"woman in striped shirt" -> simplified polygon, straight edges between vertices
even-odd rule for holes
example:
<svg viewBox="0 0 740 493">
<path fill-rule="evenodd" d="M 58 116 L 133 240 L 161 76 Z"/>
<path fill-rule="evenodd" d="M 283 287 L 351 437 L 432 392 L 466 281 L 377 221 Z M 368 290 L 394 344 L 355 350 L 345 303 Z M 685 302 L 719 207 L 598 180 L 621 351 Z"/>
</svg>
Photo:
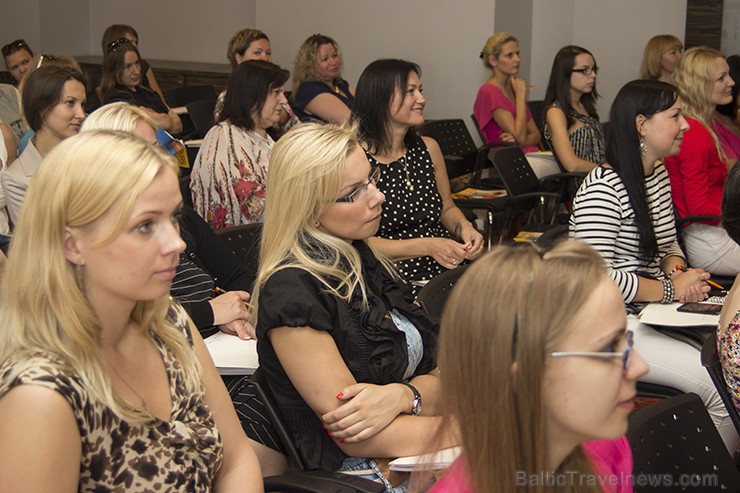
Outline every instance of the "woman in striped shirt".
<svg viewBox="0 0 740 493">
<path fill-rule="evenodd" d="M 678 270 L 686 261 L 677 243 L 669 180 L 661 160 L 678 152 L 688 125 L 682 114 L 682 106 L 675 87 L 661 81 L 639 80 L 625 84 L 616 97 L 610 113 L 610 131 L 607 139 L 606 164 L 597 167 L 586 177 L 573 202 L 573 212 L 570 223 L 570 236 L 593 246 L 604 258 L 610 274 L 621 290 L 625 303 L 640 301 L 670 303 L 675 300 L 683 302 L 704 300 L 707 295 L 709 274 L 701 269 Z M 714 386 L 700 363 L 699 354 L 695 347 L 661 333 L 631 318 L 628 323 L 634 332 L 634 338 L 650 368 L 649 374 L 641 380 L 699 394 L 713 419 L 728 449 L 734 450 L 738 440 L 738 435 Z"/>
</svg>

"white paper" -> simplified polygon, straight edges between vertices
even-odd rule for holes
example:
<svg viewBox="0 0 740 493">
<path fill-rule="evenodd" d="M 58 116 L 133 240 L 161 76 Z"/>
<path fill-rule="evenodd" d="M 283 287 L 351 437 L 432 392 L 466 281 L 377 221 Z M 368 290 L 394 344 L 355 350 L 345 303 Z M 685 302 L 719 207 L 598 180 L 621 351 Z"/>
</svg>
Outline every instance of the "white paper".
<svg viewBox="0 0 740 493">
<path fill-rule="evenodd" d="M 257 341 L 253 339 L 247 340 L 242 340 L 236 336 L 227 334 L 222 332 L 217 333 L 205 339 L 205 343 L 213 360 L 220 374 L 225 375 L 235 375 L 252 374 L 259 365 L 256 347 Z"/>
<path fill-rule="evenodd" d="M 670 304 L 650 303 L 643 310 L 638 317 L 639 321 L 646 324 L 673 327 L 712 326 L 716 327 L 719 323 L 719 315 L 702 314 L 682 312 L 676 310 L 682 303 L 676 302 Z"/>
<path fill-rule="evenodd" d="M 408 472 L 419 470 L 439 470 L 448 468 L 458 457 L 462 451 L 462 447 L 452 447 L 433 453 L 414 456 L 402 457 L 395 459 L 389 463 L 391 471 Z"/>
</svg>

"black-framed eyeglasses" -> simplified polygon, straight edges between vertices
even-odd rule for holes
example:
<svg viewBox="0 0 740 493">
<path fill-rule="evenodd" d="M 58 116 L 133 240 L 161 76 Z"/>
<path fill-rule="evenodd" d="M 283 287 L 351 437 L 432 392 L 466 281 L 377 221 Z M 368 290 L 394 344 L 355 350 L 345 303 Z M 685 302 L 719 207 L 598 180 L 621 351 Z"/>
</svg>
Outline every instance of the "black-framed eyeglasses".
<svg viewBox="0 0 740 493">
<path fill-rule="evenodd" d="M 115 53 L 121 46 L 125 44 L 127 45 L 134 46 L 131 40 L 127 38 L 123 37 L 109 43 L 106 49 L 107 53 Z"/>
<path fill-rule="evenodd" d="M 3 46 L 1 51 L 2 51 L 3 56 L 8 56 L 16 51 L 21 49 L 25 49 L 31 52 L 30 48 L 27 43 L 24 39 L 19 39 L 14 41 Z"/>
<path fill-rule="evenodd" d="M 356 188 L 350 193 L 335 200 L 335 202 L 339 203 L 346 202 L 353 202 L 358 199 L 362 197 L 368 189 L 368 188 L 371 183 L 374 187 L 380 177 L 381 172 L 379 167 L 374 167 L 368 177 L 368 182 L 361 185 Z"/>
<path fill-rule="evenodd" d="M 572 69 L 572 72 L 575 72 L 580 73 L 586 76 L 590 76 L 592 74 L 598 74 L 599 70 L 599 67 L 595 65 L 596 66 L 590 67 L 579 68 L 577 69 Z"/>
<path fill-rule="evenodd" d="M 633 332 L 628 330 L 625 334 L 627 347 L 621 352 L 554 352 L 550 353 L 550 357 L 585 357 L 601 359 L 621 359 L 622 361 L 623 370 L 626 370 L 633 347 Z"/>
</svg>

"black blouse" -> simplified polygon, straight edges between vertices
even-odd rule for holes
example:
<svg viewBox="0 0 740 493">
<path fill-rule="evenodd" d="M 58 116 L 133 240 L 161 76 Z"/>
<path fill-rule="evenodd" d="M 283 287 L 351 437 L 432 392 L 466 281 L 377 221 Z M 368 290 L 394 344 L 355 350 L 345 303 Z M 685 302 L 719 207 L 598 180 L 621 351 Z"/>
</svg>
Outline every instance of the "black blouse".
<svg viewBox="0 0 740 493">
<path fill-rule="evenodd" d="M 364 242 L 357 240 L 354 244 L 362 259 L 363 274 L 368 290 L 369 311 L 363 310 L 361 293 L 357 289 L 349 303 L 329 293 L 313 275 L 299 268 L 288 268 L 277 272 L 268 279 L 260 293 L 257 331 L 260 366 L 265 373 L 283 415 L 293 435 L 299 451 L 310 468 L 331 471 L 337 470 L 346 456 L 322 428 L 321 421 L 304 401 L 287 376 L 267 336 L 268 331 L 277 327 L 308 327 L 330 333 L 345 363 L 357 382 L 381 385 L 402 381 L 408 360 L 405 334 L 394 325 L 388 313 L 394 307 L 415 325 L 423 339 L 424 355 L 414 375 L 429 373 L 436 365 L 436 343 L 438 327 L 413 301 L 413 297 L 407 287 L 394 280 L 378 261 Z"/>
</svg>

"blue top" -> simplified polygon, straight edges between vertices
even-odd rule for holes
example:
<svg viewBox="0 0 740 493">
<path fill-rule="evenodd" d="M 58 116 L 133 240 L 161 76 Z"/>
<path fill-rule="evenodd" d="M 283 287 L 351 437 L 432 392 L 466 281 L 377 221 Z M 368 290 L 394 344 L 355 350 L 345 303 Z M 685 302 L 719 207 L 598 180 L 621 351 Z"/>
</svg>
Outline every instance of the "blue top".
<svg viewBox="0 0 740 493">
<path fill-rule="evenodd" d="M 342 79 L 340 83 L 336 86 L 341 92 L 335 92 L 326 84 L 320 81 L 313 81 L 303 82 L 299 87 L 294 96 L 294 102 L 291 106 L 296 116 L 303 122 L 310 122 L 329 123 L 315 115 L 304 112 L 306 107 L 317 96 L 324 93 L 330 94 L 335 96 L 351 110 L 354 102 L 354 98 L 349 89 L 349 84 L 346 80 Z"/>
</svg>

